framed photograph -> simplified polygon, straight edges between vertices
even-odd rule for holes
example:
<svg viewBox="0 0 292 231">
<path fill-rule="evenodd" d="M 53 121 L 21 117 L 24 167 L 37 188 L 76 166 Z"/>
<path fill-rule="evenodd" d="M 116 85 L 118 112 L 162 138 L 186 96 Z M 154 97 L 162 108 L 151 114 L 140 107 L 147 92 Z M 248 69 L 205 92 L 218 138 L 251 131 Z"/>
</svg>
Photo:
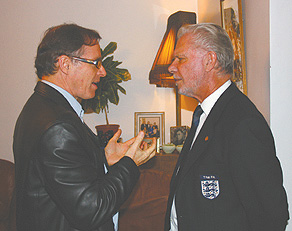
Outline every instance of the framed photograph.
<svg viewBox="0 0 292 231">
<path fill-rule="evenodd" d="M 135 129 L 134 133 L 136 137 L 140 130 L 143 130 L 145 133 L 145 141 L 149 143 L 150 138 L 154 137 L 159 138 L 159 144 L 161 147 L 163 143 L 164 145 L 164 138 L 165 118 L 165 113 L 163 112 L 135 112 Z"/>
<path fill-rule="evenodd" d="M 241 0 L 220 0 L 221 6 L 221 10 L 222 26 L 227 32 L 232 42 L 234 50 L 235 55 L 234 62 L 234 74 L 232 80 L 243 93 L 247 95 L 246 74 L 245 60 L 244 39 L 243 28 L 242 13 L 242 9 Z"/>
<path fill-rule="evenodd" d="M 170 127 L 170 139 L 171 143 L 172 143 L 176 145 L 181 145 L 185 142 L 187 135 L 189 131 L 189 127 L 187 126 L 177 126 L 173 127 Z"/>
</svg>

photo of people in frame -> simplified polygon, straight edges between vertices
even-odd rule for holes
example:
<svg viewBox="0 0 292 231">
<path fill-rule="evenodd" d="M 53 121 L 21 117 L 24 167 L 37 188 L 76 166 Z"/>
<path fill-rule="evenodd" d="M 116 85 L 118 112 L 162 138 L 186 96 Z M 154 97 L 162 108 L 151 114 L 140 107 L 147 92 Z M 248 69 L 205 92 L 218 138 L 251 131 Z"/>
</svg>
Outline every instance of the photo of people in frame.
<svg viewBox="0 0 292 231">
<path fill-rule="evenodd" d="M 163 112 L 135 112 L 134 133 L 136 137 L 140 131 L 144 131 L 145 134 L 144 141 L 151 144 L 152 138 L 157 138 L 157 147 L 161 147 L 162 144 L 164 144 L 164 140 L 165 118 L 165 113 Z M 158 151 L 159 153 L 159 148 Z"/>
<path fill-rule="evenodd" d="M 152 138 L 154 137 L 159 138 L 160 136 L 160 128 L 159 130 L 160 118 L 158 117 L 143 117 L 139 118 L 139 126 L 140 130 L 138 131 L 144 131 L 145 135 L 145 138 Z"/>
<path fill-rule="evenodd" d="M 172 143 L 176 145 L 183 145 L 183 142 L 184 144 L 186 138 L 189 131 L 189 127 L 187 126 L 177 126 L 175 127 L 170 127 L 170 139 L 171 143 Z"/>
</svg>

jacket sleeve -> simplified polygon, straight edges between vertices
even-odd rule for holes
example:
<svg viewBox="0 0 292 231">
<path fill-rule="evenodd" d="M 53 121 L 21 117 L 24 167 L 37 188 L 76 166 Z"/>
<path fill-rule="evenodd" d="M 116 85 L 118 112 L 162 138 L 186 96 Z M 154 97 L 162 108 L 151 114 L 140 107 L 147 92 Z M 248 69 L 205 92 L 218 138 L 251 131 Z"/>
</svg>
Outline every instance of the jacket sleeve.
<svg viewBox="0 0 292 231">
<path fill-rule="evenodd" d="M 93 151 L 93 146 L 88 143 L 84 142 L 84 137 L 74 126 L 67 123 L 60 123 L 52 126 L 45 132 L 41 138 L 39 149 L 38 160 L 40 175 L 43 176 L 42 180 L 46 190 L 51 198 L 62 212 L 73 227 L 80 229 L 90 230 L 99 227 L 110 219 L 118 211 L 120 207 L 130 194 L 139 177 L 139 171 L 133 160 L 127 157 L 122 158 L 119 162 L 111 166 L 107 174 L 104 173 L 104 165 L 101 151 L 97 149 Z"/>
<path fill-rule="evenodd" d="M 246 212 L 247 220 L 252 231 L 261 230 L 271 231 L 278 230 L 278 231 L 285 230 L 289 217 L 286 193 L 283 187 L 283 180 L 281 167 L 279 161 L 276 156 L 273 137 L 268 126 L 263 118 L 256 117 L 243 120 L 233 131 L 230 147 L 230 165 L 234 183 L 241 202 Z"/>
</svg>

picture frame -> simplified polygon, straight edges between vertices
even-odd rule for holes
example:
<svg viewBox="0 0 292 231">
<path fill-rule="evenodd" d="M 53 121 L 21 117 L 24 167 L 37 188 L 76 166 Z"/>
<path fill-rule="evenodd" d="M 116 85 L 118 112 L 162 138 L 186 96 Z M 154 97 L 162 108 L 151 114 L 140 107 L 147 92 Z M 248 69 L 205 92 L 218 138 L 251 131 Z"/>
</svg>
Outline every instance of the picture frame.
<svg viewBox="0 0 292 231">
<path fill-rule="evenodd" d="M 176 145 L 183 145 L 185 141 L 188 134 L 190 128 L 187 126 L 172 126 L 174 127 L 170 127 L 170 142 Z"/>
<path fill-rule="evenodd" d="M 242 11 L 242 7 L 241 0 L 220 0 L 221 16 L 222 27 L 226 30 L 232 42 L 234 50 L 234 72 L 232 80 L 243 93 L 247 94 L 246 72 L 245 57 L 244 39 L 243 26 Z"/>
<path fill-rule="evenodd" d="M 159 147 L 160 147 L 164 144 L 165 128 L 165 113 L 163 112 L 135 112 L 134 133 L 136 137 L 142 129 L 145 133 L 145 139 L 144 139 L 148 144 L 152 137 L 156 137 L 158 140 Z"/>
</svg>

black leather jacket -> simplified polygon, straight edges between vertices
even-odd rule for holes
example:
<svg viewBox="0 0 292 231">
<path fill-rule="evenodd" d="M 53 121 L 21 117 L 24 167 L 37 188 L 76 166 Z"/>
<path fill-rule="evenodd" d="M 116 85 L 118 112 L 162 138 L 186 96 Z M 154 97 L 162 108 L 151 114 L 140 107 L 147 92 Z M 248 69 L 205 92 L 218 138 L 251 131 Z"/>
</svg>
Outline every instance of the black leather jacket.
<svg viewBox="0 0 292 231">
<path fill-rule="evenodd" d="M 36 86 L 35 91 L 24 107 L 19 117 L 15 128 L 13 145 L 16 171 L 17 225 L 18 231 L 62 231 L 85 230 L 108 231 L 113 230 L 112 217 L 130 194 L 139 177 L 139 171 L 132 159 L 125 157 L 113 166 L 108 167 L 108 174 L 104 173 L 105 155 L 99 144 L 99 140 L 95 135 L 80 119 L 63 96 L 54 89 L 40 81 Z"/>
</svg>

